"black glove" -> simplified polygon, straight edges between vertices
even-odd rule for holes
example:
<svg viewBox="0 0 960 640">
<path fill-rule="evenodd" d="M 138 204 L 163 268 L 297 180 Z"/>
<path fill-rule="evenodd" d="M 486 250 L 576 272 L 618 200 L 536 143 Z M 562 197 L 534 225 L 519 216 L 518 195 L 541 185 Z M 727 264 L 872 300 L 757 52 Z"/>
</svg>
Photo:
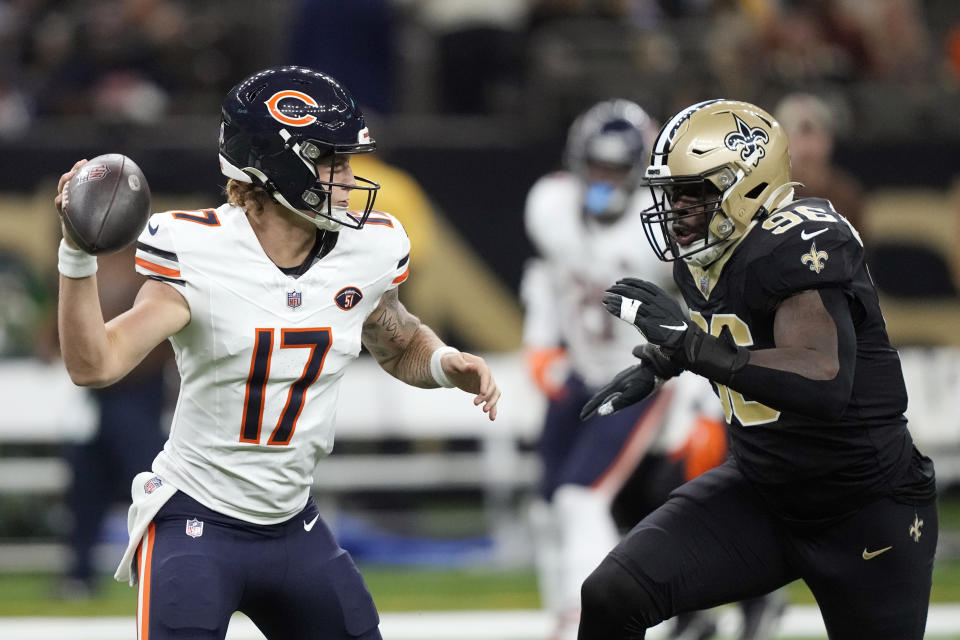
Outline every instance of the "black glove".
<svg viewBox="0 0 960 640">
<path fill-rule="evenodd" d="M 602 300 L 604 305 L 610 313 L 636 326 L 647 341 L 665 348 L 667 355 L 682 346 L 686 333 L 692 327 L 699 328 L 692 324 L 678 302 L 653 283 L 634 278 L 622 278 L 610 287 Z"/>
<path fill-rule="evenodd" d="M 581 420 L 588 420 L 596 414 L 608 415 L 644 399 L 660 387 L 665 380 L 679 373 L 680 369 L 667 360 L 654 346 L 646 344 L 634 348 L 633 355 L 641 359 L 641 363 L 628 368 L 617 374 L 612 381 L 603 387 L 585 403 L 580 413 Z"/>
<path fill-rule="evenodd" d="M 749 359 L 749 350 L 736 344 L 728 326 L 724 326 L 718 338 L 709 335 L 689 319 L 677 302 L 656 285 L 636 278 L 623 278 L 609 288 L 602 302 L 609 312 L 627 322 L 633 323 L 649 342 L 661 347 L 662 355 L 667 357 L 675 366 L 692 371 L 717 382 L 728 384 L 734 374 L 745 366 Z"/>
</svg>

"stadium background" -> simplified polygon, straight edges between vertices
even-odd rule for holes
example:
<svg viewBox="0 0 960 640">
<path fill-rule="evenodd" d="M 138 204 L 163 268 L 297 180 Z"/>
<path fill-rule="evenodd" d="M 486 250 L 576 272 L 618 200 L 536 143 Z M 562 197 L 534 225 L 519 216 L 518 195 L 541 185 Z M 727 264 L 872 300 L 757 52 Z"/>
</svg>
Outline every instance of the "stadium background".
<svg viewBox="0 0 960 640">
<path fill-rule="evenodd" d="M 960 415 L 960 199 L 960 5 L 953 0 L 296 0 L 215 2 L 211 0 L 0 0 L 0 355 L 0 386 L 7 416 L 0 419 L 0 616 L 131 616 L 135 592 L 104 579 L 105 592 L 92 600 L 64 600 L 55 587 L 67 558 L 69 477 L 58 457 L 65 441 L 84 437 L 83 396 L 60 381 L 50 334 L 55 291 L 57 226 L 52 204 L 57 177 L 78 158 L 119 151 L 134 157 L 150 180 L 156 210 L 217 206 L 223 181 L 215 160 L 219 99 L 238 79 L 262 67 L 291 63 L 310 65 L 343 80 L 365 106 L 383 161 L 367 170 L 386 184 L 379 206 L 401 217 L 413 239 L 412 277 L 402 290 L 407 304 L 452 343 L 491 356 L 505 393 L 496 430 L 451 405 L 443 392 L 427 397 L 389 388 L 376 411 L 357 398 L 342 409 L 336 452 L 319 476 L 317 493 L 345 543 L 360 559 L 383 611 L 537 609 L 529 536 L 521 516 L 536 469 L 530 453 L 542 402 L 525 380 L 519 355 L 521 313 L 516 294 L 523 262 L 531 253 L 521 221 L 526 192 L 538 176 L 559 167 L 567 126 L 575 115 L 595 101 L 616 96 L 634 99 L 660 120 L 699 99 L 721 96 L 749 100 L 769 109 L 791 90 L 811 91 L 826 98 L 837 114 L 836 161 L 865 187 L 863 226 L 893 339 L 905 355 L 914 433 L 937 462 L 944 499 L 935 602 L 960 602 L 960 509 L 957 495 Z M 122 502 L 102 531 L 101 566 L 109 573 L 124 535 Z M 384 380 L 361 361 L 356 380 Z M 794 602 L 810 604 L 809 595 L 795 585 Z"/>
</svg>

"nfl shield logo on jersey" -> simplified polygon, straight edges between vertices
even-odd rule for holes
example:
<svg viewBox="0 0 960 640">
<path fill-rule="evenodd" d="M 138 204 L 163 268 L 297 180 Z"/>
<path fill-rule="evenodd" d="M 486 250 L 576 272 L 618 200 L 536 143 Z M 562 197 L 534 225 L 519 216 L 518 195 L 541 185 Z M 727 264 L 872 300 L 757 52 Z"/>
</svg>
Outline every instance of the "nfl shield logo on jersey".
<svg viewBox="0 0 960 640">
<path fill-rule="evenodd" d="M 155 476 L 145 483 L 143 489 L 146 494 L 151 494 L 157 489 L 162 486 L 162 482 L 160 478 Z"/>
<path fill-rule="evenodd" d="M 195 538 L 202 536 L 203 532 L 203 527 L 204 523 L 195 518 L 186 521 L 186 529 L 185 531 L 188 536 Z"/>
<path fill-rule="evenodd" d="M 292 309 L 295 309 L 300 307 L 302 303 L 302 291 L 287 291 L 287 306 Z"/>
</svg>

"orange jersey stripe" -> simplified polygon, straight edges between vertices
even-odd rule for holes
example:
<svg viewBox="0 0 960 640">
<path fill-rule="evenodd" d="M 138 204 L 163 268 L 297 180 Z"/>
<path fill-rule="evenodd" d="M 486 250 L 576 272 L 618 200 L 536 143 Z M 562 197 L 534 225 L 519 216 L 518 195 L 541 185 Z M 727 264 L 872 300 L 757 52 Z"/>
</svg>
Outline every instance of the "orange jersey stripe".
<svg viewBox="0 0 960 640">
<path fill-rule="evenodd" d="M 634 426 L 623 447 L 611 464 L 598 479 L 592 483 L 591 488 L 597 490 L 610 496 L 614 496 L 625 483 L 636 466 L 646 453 L 658 432 L 666 413 L 671 398 L 674 393 L 673 389 L 668 388 L 659 392 L 645 412 Z"/>
<path fill-rule="evenodd" d="M 138 640 L 149 640 L 150 583 L 151 577 L 152 554 L 156 535 L 154 523 L 150 523 L 141 541 L 138 554 L 139 572 Z"/>
<path fill-rule="evenodd" d="M 409 274 L 409 266 L 400 276 L 393 279 L 392 284 L 396 284 L 404 282 L 407 278 Z"/>
<path fill-rule="evenodd" d="M 143 268 L 165 276 L 179 278 L 181 277 L 181 272 L 178 270 L 165 267 L 148 261 L 142 258 L 135 258 L 135 263 Z"/>
</svg>

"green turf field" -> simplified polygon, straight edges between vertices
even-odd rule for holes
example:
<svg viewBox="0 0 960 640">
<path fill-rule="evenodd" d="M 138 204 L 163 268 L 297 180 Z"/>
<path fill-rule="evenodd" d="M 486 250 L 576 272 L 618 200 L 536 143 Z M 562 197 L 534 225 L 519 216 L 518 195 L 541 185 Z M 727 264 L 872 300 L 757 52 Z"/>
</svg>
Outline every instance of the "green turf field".
<svg viewBox="0 0 960 640">
<path fill-rule="evenodd" d="M 479 569 L 421 569 L 405 567 L 360 565 L 379 609 L 383 612 L 506 609 L 534 609 L 540 606 L 535 574 L 532 570 L 502 571 Z M 0 574 L 0 616 L 98 616 L 133 615 L 136 607 L 136 590 L 105 576 L 100 580 L 101 589 L 97 597 L 84 600 L 71 600 L 56 597 L 56 576 L 40 574 Z M 940 554 L 935 568 L 931 601 L 935 603 L 960 603 L 960 497 L 953 492 L 940 498 Z M 797 604 L 813 604 L 813 598 L 803 582 L 795 582 L 788 587 L 790 602 Z"/>
<path fill-rule="evenodd" d="M 445 570 L 369 566 L 361 567 L 379 608 L 383 611 L 428 611 L 474 609 L 532 609 L 540 606 L 534 573 L 529 571 Z M 100 596 L 87 600 L 64 600 L 55 598 L 55 579 L 48 575 L 27 574 L 0 576 L 0 616 L 78 616 L 133 615 L 136 605 L 136 590 L 103 577 Z M 935 570 L 934 585 L 931 600 L 938 603 L 960 602 L 960 559 L 941 560 Z M 801 604 L 813 603 L 812 597 L 803 583 L 797 582 L 789 586 L 790 602 Z"/>
</svg>

